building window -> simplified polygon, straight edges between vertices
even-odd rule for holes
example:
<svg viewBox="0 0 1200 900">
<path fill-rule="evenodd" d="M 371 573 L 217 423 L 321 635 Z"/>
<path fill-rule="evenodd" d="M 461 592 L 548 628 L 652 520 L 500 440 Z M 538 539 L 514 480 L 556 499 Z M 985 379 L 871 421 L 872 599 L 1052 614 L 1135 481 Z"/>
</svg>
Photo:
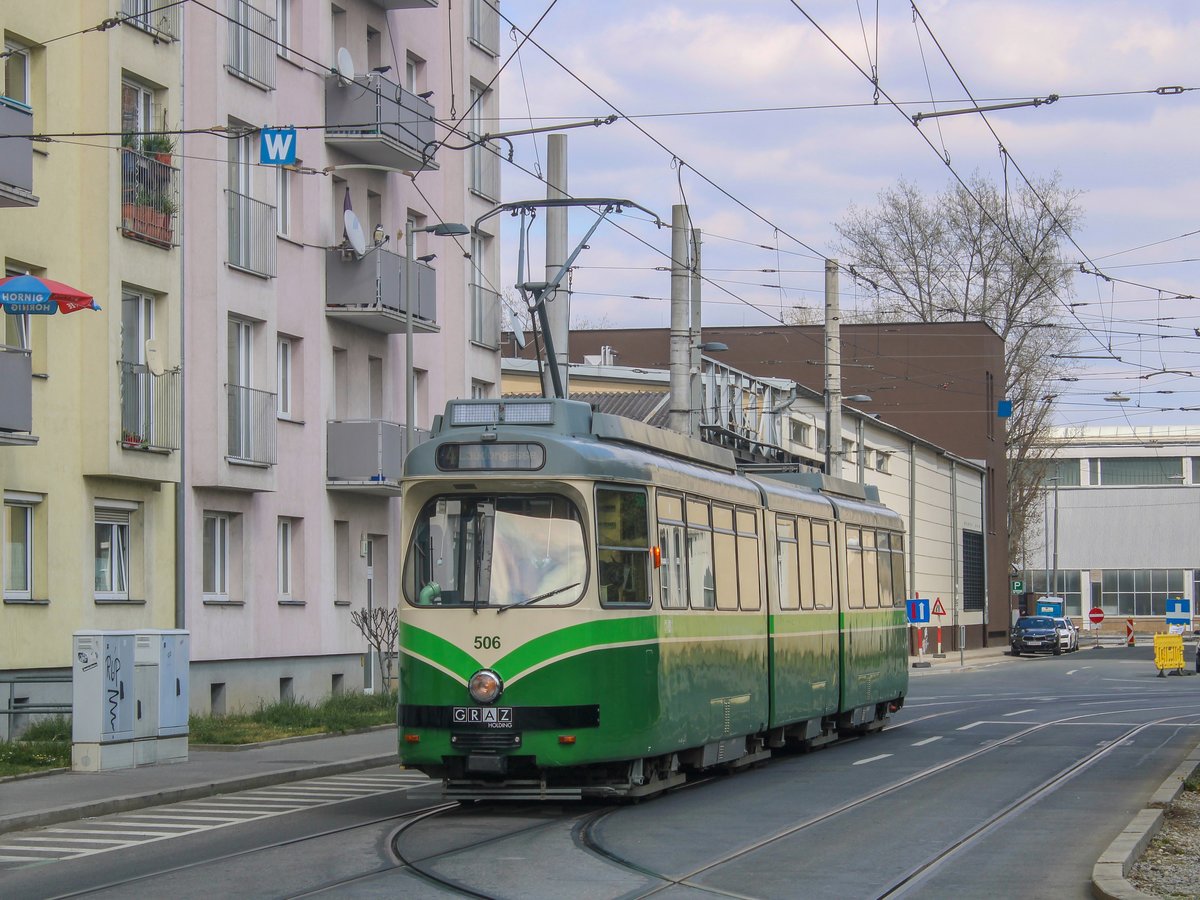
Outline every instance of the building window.
<svg viewBox="0 0 1200 900">
<path fill-rule="evenodd" d="M 277 379 L 276 410 L 278 418 L 287 419 L 292 418 L 292 382 L 293 360 L 293 341 L 289 338 L 279 337 L 277 345 Z"/>
<path fill-rule="evenodd" d="M 277 551 L 278 591 L 280 600 L 291 600 L 293 591 L 292 565 L 293 561 L 293 523 L 291 519 L 281 517 L 278 521 L 277 536 Z"/>
<path fill-rule="evenodd" d="M 154 93 L 152 89 L 140 83 L 128 79 L 122 81 L 121 110 L 121 128 L 123 135 L 122 144 L 133 149 L 141 149 L 143 141 L 148 133 L 155 131 L 153 118 L 154 102 Z"/>
<path fill-rule="evenodd" d="M 1061 596 L 1064 600 L 1064 615 L 1080 617 L 1083 611 L 1081 586 L 1082 580 L 1080 571 L 1076 570 L 1057 571 L 1052 574 L 1045 569 L 1024 570 L 1021 577 L 1025 583 L 1026 591 L 1043 596 Z M 1092 605 L 1100 605 L 1101 601 L 1099 594 L 1100 583 L 1092 582 L 1093 595 Z"/>
<path fill-rule="evenodd" d="M 1117 485 L 1160 485 L 1181 484 L 1183 477 L 1183 460 L 1179 457 L 1135 457 L 1131 458 L 1099 458 L 1099 484 L 1104 486 Z"/>
<path fill-rule="evenodd" d="M 1166 600 L 1170 597 L 1183 597 L 1186 572 L 1182 570 L 1150 569 L 1123 570 L 1103 570 L 1101 578 L 1101 605 L 1106 613 L 1121 616 L 1166 616 Z"/>
<path fill-rule="evenodd" d="M 292 7 L 291 0 L 276 0 L 276 24 L 278 36 L 278 42 L 276 46 L 276 52 L 279 57 L 286 59 L 291 59 L 290 45 L 292 38 Z"/>
<path fill-rule="evenodd" d="M 405 60 L 404 84 L 403 86 L 409 93 L 416 94 L 421 92 L 419 88 L 424 72 L 424 61 L 408 53 Z"/>
<path fill-rule="evenodd" d="M 129 600 L 129 527 L 130 515 L 129 510 L 97 507 L 95 511 L 95 580 L 94 587 L 96 599 Z"/>
<path fill-rule="evenodd" d="M 26 350 L 30 349 L 29 326 L 29 315 L 4 314 L 5 326 L 5 336 L 4 343 L 8 346 L 15 347 Z M 24 269 L 10 265 L 5 267 L 5 277 L 11 277 L 26 274 Z"/>
<path fill-rule="evenodd" d="M 984 610 L 985 594 L 984 538 L 983 533 L 971 531 L 962 531 L 962 553 L 963 569 L 962 574 L 963 596 L 963 610 L 968 612 Z"/>
<path fill-rule="evenodd" d="M 473 379 L 471 385 L 471 399 L 486 399 L 490 397 L 491 393 L 491 384 Z"/>
<path fill-rule="evenodd" d="M 229 517 L 225 514 L 205 512 L 203 522 L 203 554 L 202 589 L 205 600 L 214 600 L 225 601 L 229 600 Z"/>
<path fill-rule="evenodd" d="M 29 51 L 27 47 L 13 40 L 5 39 L 4 48 L 7 55 L 4 62 L 4 96 L 26 105 L 31 105 Z"/>
<path fill-rule="evenodd" d="M 33 520 L 33 507 L 27 503 L 10 502 L 6 500 L 4 507 L 4 600 L 32 600 Z"/>
<path fill-rule="evenodd" d="M 292 182 L 292 173 L 284 167 L 277 167 L 276 176 L 276 221 L 277 235 L 286 237 L 291 235 L 290 217 Z"/>
<path fill-rule="evenodd" d="M 875 468 L 877 472 L 886 474 L 889 470 L 889 461 L 892 453 L 885 451 L 877 451 L 876 455 Z"/>
<path fill-rule="evenodd" d="M 812 435 L 812 429 L 809 424 L 795 420 L 790 420 L 791 441 L 796 444 L 806 447 L 811 447 Z"/>
</svg>

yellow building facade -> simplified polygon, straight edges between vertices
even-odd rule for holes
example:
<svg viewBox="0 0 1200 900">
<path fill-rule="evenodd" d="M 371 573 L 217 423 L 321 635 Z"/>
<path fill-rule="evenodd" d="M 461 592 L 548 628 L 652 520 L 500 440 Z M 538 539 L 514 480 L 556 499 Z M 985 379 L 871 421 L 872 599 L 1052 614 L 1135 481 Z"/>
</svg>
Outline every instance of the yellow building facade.
<svg viewBox="0 0 1200 900">
<path fill-rule="evenodd" d="M 0 447 L 0 485 L 4 493 L 3 602 L 0 606 L 0 673 L 69 666 L 73 631 L 88 628 L 117 629 L 174 627 L 176 616 L 176 496 L 181 470 L 181 180 L 170 137 L 153 133 L 178 129 L 183 118 L 178 6 L 159 10 L 160 2 L 123 0 L 116 19 L 112 2 L 33 3 L 2 0 L 0 14 L 6 54 L 2 95 L 32 109 L 34 206 L 0 208 L 0 251 L 7 275 L 29 273 L 62 282 L 93 295 L 100 308 L 65 315 L 4 315 L 5 346 L 28 352 L 31 372 L 28 385 L 13 379 L 3 389 L 32 392 L 31 439 Z"/>
</svg>

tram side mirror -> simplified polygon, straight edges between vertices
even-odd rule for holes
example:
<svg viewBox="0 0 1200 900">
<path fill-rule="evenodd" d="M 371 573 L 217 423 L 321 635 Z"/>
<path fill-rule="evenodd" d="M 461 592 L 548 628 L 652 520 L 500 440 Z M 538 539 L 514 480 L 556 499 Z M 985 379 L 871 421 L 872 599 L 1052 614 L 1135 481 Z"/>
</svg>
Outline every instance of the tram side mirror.
<svg viewBox="0 0 1200 900">
<path fill-rule="evenodd" d="M 441 590 L 439 584 L 431 581 L 424 586 L 420 591 L 418 597 L 418 602 L 422 605 L 431 605 L 441 598 Z"/>
</svg>

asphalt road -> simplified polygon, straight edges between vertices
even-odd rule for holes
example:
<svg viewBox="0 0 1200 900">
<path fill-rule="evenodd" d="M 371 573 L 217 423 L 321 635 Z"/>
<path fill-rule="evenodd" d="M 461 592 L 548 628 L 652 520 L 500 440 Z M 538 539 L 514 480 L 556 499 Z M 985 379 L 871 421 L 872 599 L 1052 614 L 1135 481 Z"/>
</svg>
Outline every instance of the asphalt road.
<svg viewBox="0 0 1200 900">
<path fill-rule="evenodd" d="M 944 666 L 913 678 L 909 703 L 884 732 L 805 755 L 783 756 L 754 769 L 708 779 L 654 800 L 631 806 L 567 804 L 456 807 L 439 811 L 410 776 L 391 769 L 170 806 L 0 837 L 0 856 L 38 855 L 45 863 L 7 862 L 0 869 L 0 895 L 9 898 L 65 896 L 208 898 L 219 896 L 431 897 L 473 895 L 492 897 L 791 897 L 1088 897 L 1092 864 L 1200 737 L 1200 677 L 1156 678 L 1150 648 L 1090 650 L 1060 657 L 1001 658 L 969 671 Z M 70 857 L 54 849 L 83 846 L 87 854 Z M 42 846 L 40 853 L 11 847 Z"/>
</svg>

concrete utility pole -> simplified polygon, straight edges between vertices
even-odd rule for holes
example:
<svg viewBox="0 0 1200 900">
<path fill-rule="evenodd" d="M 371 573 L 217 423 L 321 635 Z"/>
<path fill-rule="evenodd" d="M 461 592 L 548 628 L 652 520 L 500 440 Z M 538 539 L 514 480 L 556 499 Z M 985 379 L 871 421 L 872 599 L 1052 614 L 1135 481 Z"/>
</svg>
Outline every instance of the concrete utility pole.
<svg viewBox="0 0 1200 900">
<path fill-rule="evenodd" d="M 701 234 L 699 229 L 692 228 L 690 234 L 691 263 L 690 284 L 690 326 L 691 338 L 689 421 L 689 435 L 697 439 L 701 436 L 702 407 L 703 399 L 702 374 L 701 292 L 700 259 Z"/>
<path fill-rule="evenodd" d="M 671 393 L 668 422 L 670 429 L 686 435 L 690 432 L 691 348 L 691 331 L 689 323 L 689 276 L 687 268 L 687 206 L 677 204 L 672 206 L 671 303 L 670 349 L 670 389 Z"/>
<path fill-rule="evenodd" d="M 570 292 L 566 285 L 569 281 L 569 274 L 563 284 L 545 299 L 552 341 L 559 360 L 558 366 L 564 397 L 569 396 L 568 372 L 569 364 L 569 328 Z M 568 207 L 547 207 L 546 212 L 546 280 L 551 281 L 566 261 L 568 237 Z M 547 140 L 546 197 L 550 200 L 568 198 L 567 134 L 549 134 Z M 555 397 L 549 372 L 543 372 L 543 396 Z"/>
<path fill-rule="evenodd" d="M 824 325 L 825 353 L 824 394 L 826 431 L 825 474 L 840 478 L 842 471 L 841 434 L 842 430 L 841 413 L 842 403 L 840 345 L 840 315 L 838 273 L 838 263 L 836 259 L 826 259 L 825 264 L 825 316 Z"/>
</svg>

